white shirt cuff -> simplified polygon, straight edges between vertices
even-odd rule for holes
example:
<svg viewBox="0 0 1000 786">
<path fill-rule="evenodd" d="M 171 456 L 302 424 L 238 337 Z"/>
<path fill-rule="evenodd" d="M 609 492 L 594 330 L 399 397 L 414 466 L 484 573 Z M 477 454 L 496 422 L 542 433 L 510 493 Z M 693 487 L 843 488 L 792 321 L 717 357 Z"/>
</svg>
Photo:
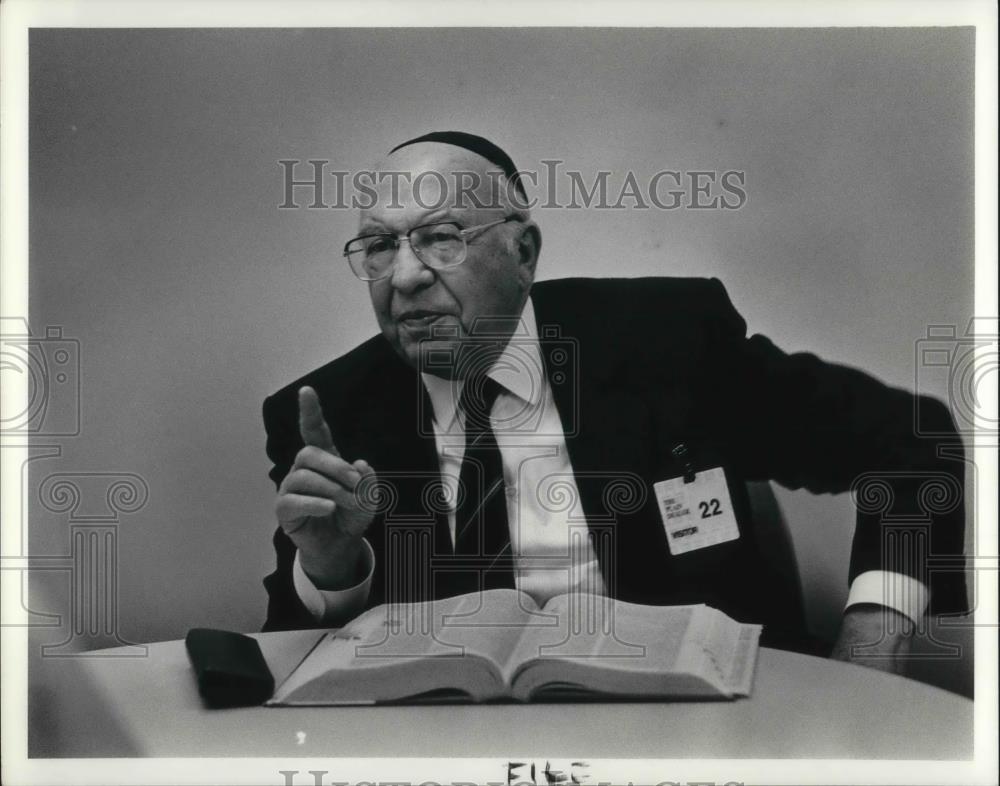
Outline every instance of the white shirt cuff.
<svg viewBox="0 0 1000 786">
<path fill-rule="evenodd" d="M 364 546 L 361 557 L 365 578 L 355 586 L 340 590 L 331 591 L 318 589 L 309 578 L 301 566 L 299 551 L 295 555 L 292 572 L 295 591 L 305 607 L 318 622 L 325 623 L 341 622 L 354 616 L 363 609 L 368 599 L 375 561 L 374 551 L 366 538 L 362 540 Z"/>
<path fill-rule="evenodd" d="M 845 609 L 855 604 L 874 604 L 884 606 L 895 610 L 909 618 L 914 624 L 918 624 L 927 609 L 929 597 L 929 590 L 923 583 L 907 575 L 885 571 L 866 571 L 855 578 L 851 585 Z"/>
</svg>

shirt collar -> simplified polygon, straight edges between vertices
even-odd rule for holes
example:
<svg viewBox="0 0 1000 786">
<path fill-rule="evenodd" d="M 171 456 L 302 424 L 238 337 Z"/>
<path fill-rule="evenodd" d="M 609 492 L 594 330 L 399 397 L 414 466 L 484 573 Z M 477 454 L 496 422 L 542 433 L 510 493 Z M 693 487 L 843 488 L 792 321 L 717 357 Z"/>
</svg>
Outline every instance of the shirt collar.
<svg viewBox="0 0 1000 786">
<path fill-rule="evenodd" d="M 504 388 L 505 392 L 515 395 L 522 401 L 532 406 L 542 403 L 544 387 L 547 383 L 537 332 L 537 326 L 532 302 L 529 297 L 522 311 L 518 325 L 503 351 L 487 374 Z M 464 383 L 460 380 L 455 381 L 424 373 L 420 374 L 433 407 L 435 420 L 440 429 L 449 430 L 455 424 L 457 404 Z"/>
</svg>

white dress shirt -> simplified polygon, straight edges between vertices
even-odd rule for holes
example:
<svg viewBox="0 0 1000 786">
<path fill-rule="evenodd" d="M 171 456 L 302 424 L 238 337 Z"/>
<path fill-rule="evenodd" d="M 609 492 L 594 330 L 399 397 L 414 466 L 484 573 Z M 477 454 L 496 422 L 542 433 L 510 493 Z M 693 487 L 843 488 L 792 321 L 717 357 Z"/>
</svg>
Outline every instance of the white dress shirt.
<svg viewBox="0 0 1000 786">
<path fill-rule="evenodd" d="M 577 590 L 604 595 L 605 589 L 599 565 L 591 547 L 561 423 L 545 373 L 532 304 L 528 300 L 518 328 L 488 375 L 503 387 L 489 416 L 502 460 L 512 547 L 516 560 L 515 585 L 530 595 L 540 605 L 559 594 Z M 450 500 L 454 500 L 465 447 L 464 417 L 457 406 L 463 382 L 421 374 L 433 408 L 435 439 L 442 478 Z M 853 580 L 846 606 L 869 603 L 891 607 L 917 622 L 927 608 L 928 590 L 921 582 L 902 574 L 869 570 Z M 299 598 L 316 620 L 343 619 L 361 610 L 367 601 L 375 557 L 370 545 L 365 540 L 366 579 L 353 587 L 338 591 L 319 591 L 305 574 L 297 554 L 293 566 L 293 582 Z M 448 515 L 452 543 L 455 537 L 455 512 L 453 504 Z"/>
</svg>

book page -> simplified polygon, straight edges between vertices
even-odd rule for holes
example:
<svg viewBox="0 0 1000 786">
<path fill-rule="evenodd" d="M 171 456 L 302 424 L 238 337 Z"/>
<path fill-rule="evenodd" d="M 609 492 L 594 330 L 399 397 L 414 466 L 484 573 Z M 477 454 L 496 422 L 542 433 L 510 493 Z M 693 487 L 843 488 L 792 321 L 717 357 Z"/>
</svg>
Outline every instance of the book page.
<svg viewBox="0 0 1000 786">
<path fill-rule="evenodd" d="M 749 695 L 762 626 L 736 622 L 722 612 L 709 607 L 701 607 L 695 615 L 689 628 L 681 665 L 693 672 L 697 672 L 722 692 L 731 695 Z"/>
<path fill-rule="evenodd" d="M 749 693 L 761 627 L 743 625 L 704 605 L 678 606 L 642 606 L 597 596 L 565 595 L 552 599 L 541 612 L 551 614 L 557 623 L 553 628 L 525 632 L 508 666 L 508 679 L 513 685 L 512 695 L 522 700 L 592 695 L 643 698 L 728 698 Z"/>
<path fill-rule="evenodd" d="M 490 660 L 498 669 L 502 669 L 526 627 L 530 627 L 531 618 L 539 610 L 529 595 L 513 590 L 490 590 L 435 602 L 433 606 L 433 625 L 434 653 L 461 654 L 466 653 Z M 402 639 L 396 634 L 397 641 L 387 647 L 394 648 L 401 645 Z"/>
<path fill-rule="evenodd" d="M 559 596 L 549 601 L 541 612 L 551 615 L 555 625 L 526 631 L 509 664 L 512 674 L 531 661 L 569 660 L 592 667 L 643 672 L 666 672 L 675 666 L 682 642 L 693 612 L 698 606 L 655 607 L 632 604 L 594 595 L 573 594 Z"/>
<path fill-rule="evenodd" d="M 728 680 L 730 691 L 737 696 L 750 696 L 751 690 L 759 648 L 759 640 L 762 630 L 761 625 L 742 624 L 736 646 L 736 650 Z"/>
</svg>

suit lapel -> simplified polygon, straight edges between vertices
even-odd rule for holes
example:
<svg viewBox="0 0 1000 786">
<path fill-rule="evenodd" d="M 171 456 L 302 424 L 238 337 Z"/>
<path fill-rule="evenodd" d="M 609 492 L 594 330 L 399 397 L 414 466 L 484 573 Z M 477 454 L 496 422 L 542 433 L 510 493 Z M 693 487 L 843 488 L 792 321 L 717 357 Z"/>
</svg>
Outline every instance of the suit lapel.
<svg viewBox="0 0 1000 786">
<path fill-rule="evenodd" d="M 593 314 L 578 314 L 574 303 L 551 292 L 548 285 L 532 293 L 546 373 L 564 429 L 567 448 L 593 544 L 608 594 L 626 599 L 648 597 L 653 583 L 662 579 L 668 551 L 652 488 L 656 468 L 653 416 L 644 392 L 625 384 L 626 374 L 618 367 L 621 362 L 620 334 L 612 336 Z M 568 350 L 573 355 L 574 367 L 568 374 L 563 357 Z"/>
<path fill-rule="evenodd" d="M 382 600 L 421 600 L 431 598 L 433 575 L 427 569 L 432 555 L 451 555 L 453 551 L 445 507 L 440 502 L 441 476 L 431 417 L 431 403 L 418 373 L 399 359 L 386 344 L 387 355 L 375 367 L 376 379 L 363 386 L 370 394 L 358 414 L 358 437 L 368 451 L 368 461 L 375 469 L 385 494 L 380 512 L 369 531 L 369 539 L 376 553 L 377 572 L 373 592 Z M 397 585 L 403 581 L 414 585 L 406 588 Z"/>
</svg>

